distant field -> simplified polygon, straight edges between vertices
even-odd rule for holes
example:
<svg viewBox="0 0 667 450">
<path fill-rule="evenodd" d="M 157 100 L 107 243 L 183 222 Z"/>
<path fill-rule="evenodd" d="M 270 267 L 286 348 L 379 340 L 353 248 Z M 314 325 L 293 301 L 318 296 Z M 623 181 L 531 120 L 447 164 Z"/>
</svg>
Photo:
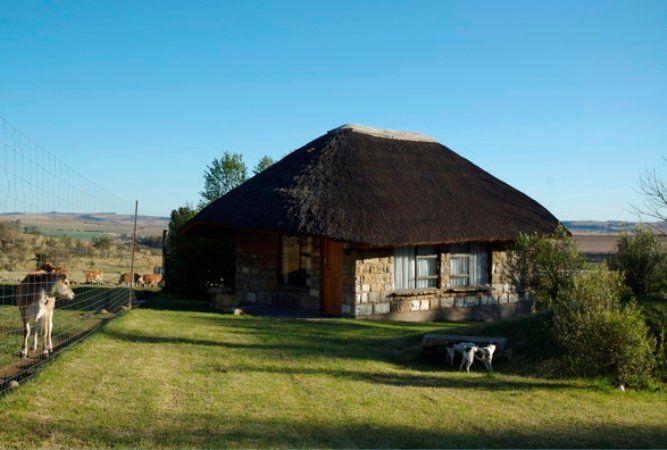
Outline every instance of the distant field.
<svg viewBox="0 0 667 450">
<path fill-rule="evenodd" d="M 14 213 L 0 214 L 0 221 L 13 222 L 17 221 L 24 227 L 35 227 L 41 230 L 61 231 L 66 230 L 79 230 L 84 232 L 101 233 L 110 233 L 131 235 L 133 228 L 133 216 L 125 214 L 104 213 L 90 214 L 44 212 L 42 213 Z M 152 216 L 138 216 L 137 227 L 139 236 L 159 236 L 168 226 L 168 218 Z"/>
<path fill-rule="evenodd" d="M 54 229 L 44 228 L 38 228 L 39 232 L 44 235 L 49 236 L 60 236 L 69 237 L 73 239 L 91 241 L 95 237 L 107 236 L 111 233 L 105 232 L 88 231 L 72 230 Z"/>
<path fill-rule="evenodd" d="M 616 243 L 621 234 L 602 234 L 584 233 L 582 234 L 574 234 L 573 236 L 581 253 L 612 253 L 616 251 Z M 661 239 L 664 247 L 667 248 L 667 236 L 662 236 Z"/>
</svg>

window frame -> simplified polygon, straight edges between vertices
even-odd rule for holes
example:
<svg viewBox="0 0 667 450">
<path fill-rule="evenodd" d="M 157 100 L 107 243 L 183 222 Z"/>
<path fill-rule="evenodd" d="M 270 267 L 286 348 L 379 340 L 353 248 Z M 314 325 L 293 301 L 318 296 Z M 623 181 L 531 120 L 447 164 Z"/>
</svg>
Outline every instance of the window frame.
<svg viewBox="0 0 667 450">
<path fill-rule="evenodd" d="M 395 272 L 396 268 L 395 264 L 396 252 L 397 247 L 394 248 L 393 264 L 392 271 L 393 271 L 392 286 L 394 290 L 408 290 L 431 289 L 437 289 L 441 288 L 442 277 L 441 276 L 441 262 L 442 248 L 439 246 L 406 246 L 412 250 L 412 255 L 409 256 L 410 260 L 414 265 L 414 276 L 412 286 L 408 287 L 396 287 Z M 435 275 L 423 275 L 419 276 L 417 273 L 417 261 L 420 259 L 429 259 L 435 261 Z M 435 286 L 417 287 L 417 283 L 421 280 L 435 280 Z M 432 247 L 435 253 L 419 254 L 419 247 L 424 248 Z"/>
<path fill-rule="evenodd" d="M 441 276 L 440 271 L 440 253 L 438 247 L 435 254 L 421 255 L 417 254 L 417 247 L 415 247 L 415 275 L 414 279 L 415 285 L 414 289 L 439 288 Z M 431 259 L 435 260 L 435 275 L 425 275 L 419 276 L 417 272 L 417 263 L 420 259 L 424 260 Z M 435 280 L 435 286 L 429 286 L 422 288 L 416 287 L 419 280 Z"/>
<path fill-rule="evenodd" d="M 467 242 L 463 244 L 456 244 L 456 246 L 465 247 L 467 251 L 464 253 L 460 251 L 454 252 L 451 250 L 455 245 L 450 246 L 449 251 L 450 260 L 449 287 L 451 289 L 457 289 L 462 288 L 466 289 L 473 288 L 480 288 L 489 287 L 491 279 L 492 253 L 491 244 L 487 242 Z M 471 252 L 471 244 L 484 244 L 487 260 L 485 277 L 487 282 L 482 284 L 472 284 L 471 280 L 473 273 L 473 267 L 474 263 L 473 258 L 474 253 Z M 452 261 L 455 259 L 467 259 L 468 263 L 467 262 L 468 273 L 464 275 L 454 275 L 452 272 Z M 454 286 L 452 283 L 452 279 L 467 279 L 467 284 Z"/>
<path fill-rule="evenodd" d="M 280 237 L 279 258 L 278 273 L 278 284 L 282 286 L 304 288 L 308 287 L 308 275 L 306 265 L 304 262 L 304 258 L 309 258 L 313 256 L 309 253 L 304 251 L 305 245 L 305 240 L 309 237 L 297 235 L 281 234 Z M 285 258 L 286 254 L 285 249 L 285 238 L 294 238 L 298 240 L 298 249 L 297 253 L 298 269 L 289 273 L 285 273 Z M 298 282 L 295 282 L 295 277 L 297 278 Z"/>
<path fill-rule="evenodd" d="M 454 289 L 459 288 L 465 288 L 473 286 L 471 283 L 471 277 L 472 258 L 470 253 L 457 253 L 449 253 L 450 261 L 449 287 Z M 467 274 L 463 275 L 458 274 L 454 275 L 452 272 L 452 261 L 455 259 L 463 259 L 467 260 Z M 458 285 L 454 286 L 451 279 L 464 279 L 468 282 L 462 285 Z"/>
</svg>

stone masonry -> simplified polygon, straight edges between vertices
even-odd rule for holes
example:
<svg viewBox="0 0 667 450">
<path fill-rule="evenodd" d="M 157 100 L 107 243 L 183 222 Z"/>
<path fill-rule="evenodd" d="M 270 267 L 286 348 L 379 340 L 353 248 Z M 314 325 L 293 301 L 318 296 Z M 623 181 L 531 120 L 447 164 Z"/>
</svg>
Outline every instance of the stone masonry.
<svg viewBox="0 0 667 450">
<path fill-rule="evenodd" d="M 533 301 L 529 298 L 521 298 L 511 292 L 504 275 L 507 253 L 503 244 L 492 244 L 490 258 L 490 282 L 487 286 L 454 289 L 449 286 L 450 259 L 446 246 L 440 254 L 440 287 L 403 290 L 393 290 L 393 249 L 359 249 L 347 244 L 344 248 L 343 277 L 343 299 L 342 314 L 346 316 L 403 320 L 421 320 L 438 319 L 461 320 L 495 318 L 530 311 Z M 279 234 L 259 233 L 239 233 L 236 238 L 237 250 L 236 296 L 239 303 L 285 306 L 314 311 L 321 310 L 320 289 L 320 238 L 307 238 L 304 251 L 309 256 L 306 260 L 306 287 L 284 286 L 279 277 L 282 239 Z"/>
<path fill-rule="evenodd" d="M 511 315 L 512 310 L 530 310 L 531 305 L 510 305 L 521 301 L 531 303 L 529 298 L 520 298 L 510 291 L 510 287 L 504 276 L 507 253 L 503 245 L 496 244 L 492 248 L 490 257 L 491 275 L 489 286 L 452 289 L 449 285 L 450 260 L 447 249 L 440 254 L 440 287 L 403 290 L 393 290 L 393 249 L 357 250 L 350 251 L 345 260 L 345 273 L 347 281 L 345 291 L 345 303 L 351 305 L 352 316 L 359 317 L 406 319 L 410 316 L 417 320 L 421 317 L 426 318 L 447 318 L 451 320 L 460 320 L 507 315 Z M 472 311 L 472 307 L 480 310 Z"/>
<path fill-rule="evenodd" d="M 313 238 L 307 238 L 304 251 L 310 255 L 306 260 L 306 287 L 282 285 L 279 281 L 281 240 L 281 235 L 264 233 L 239 233 L 236 238 L 236 273 L 235 288 L 238 301 L 243 304 L 261 304 L 292 307 L 315 311 L 320 309 L 320 302 L 319 239 Z"/>
</svg>

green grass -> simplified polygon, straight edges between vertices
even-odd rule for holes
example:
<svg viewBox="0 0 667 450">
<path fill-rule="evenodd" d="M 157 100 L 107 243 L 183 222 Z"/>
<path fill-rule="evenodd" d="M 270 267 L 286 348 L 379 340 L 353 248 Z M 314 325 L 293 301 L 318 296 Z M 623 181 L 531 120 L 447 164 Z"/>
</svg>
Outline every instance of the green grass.
<svg viewBox="0 0 667 450">
<path fill-rule="evenodd" d="M 592 382 L 577 380 L 552 380 L 501 373 L 491 377 L 479 371 L 468 374 L 447 369 L 442 361 L 418 359 L 421 334 L 455 327 L 451 324 L 407 324 L 331 319 L 313 321 L 221 315 L 195 308 L 182 310 L 136 309 L 111 322 L 89 339 L 63 353 L 38 376 L 0 399 L 0 446 L 15 447 L 55 446 L 76 447 L 124 446 L 201 447 L 663 447 L 667 441 L 667 394 L 663 392 L 618 392 Z"/>
<path fill-rule="evenodd" d="M 50 236 L 69 237 L 73 239 L 81 240 L 90 241 L 95 237 L 109 236 L 109 233 L 96 231 L 88 231 L 65 229 L 60 229 L 44 228 L 42 227 L 38 229 L 40 233 L 46 236 Z"/>
<path fill-rule="evenodd" d="M 112 316 L 111 312 L 118 310 L 119 306 L 127 301 L 127 288 L 87 286 L 74 287 L 76 295 L 75 299 L 71 301 L 60 300 L 54 313 L 52 339 L 54 346 L 58 346 L 62 342 L 66 341 L 95 326 Z M 0 300 L 0 375 L 4 375 L 7 368 L 21 362 L 18 354 L 23 342 L 23 326 L 19 310 L 14 304 L 13 291 L 16 286 L 6 285 L 0 285 L 2 296 Z M 39 339 L 39 352 L 30 354 L 30 358 L 38 358 L 42 343 Z M 30 349 L 33 344 L 32 335 L 29 341 Z M 99 313 L 103 308 L 107 309 L 108 313 Z M 2 302 L 13 303 L 3 305 Z"/>
</svg>

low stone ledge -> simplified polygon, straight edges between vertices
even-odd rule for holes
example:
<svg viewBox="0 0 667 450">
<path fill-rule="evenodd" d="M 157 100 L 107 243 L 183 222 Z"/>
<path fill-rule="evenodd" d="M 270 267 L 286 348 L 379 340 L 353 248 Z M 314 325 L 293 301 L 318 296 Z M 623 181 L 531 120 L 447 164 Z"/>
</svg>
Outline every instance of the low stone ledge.
<svg viewBox="0 0 667 450">
<path fill-rule="evenodd" d="M 386 295 L 388 297 L 396 299 L 416 297 L 426 296 L 433 297 L 437 297 L 458 296 L 466 294 L 488 295 L 492 295 L 492 291 L 491 286 L 485 285 L 487 286 L 479 286 L 443 289 L 433 288 L 424 288 L 395 290 Z"/>
</svg>

